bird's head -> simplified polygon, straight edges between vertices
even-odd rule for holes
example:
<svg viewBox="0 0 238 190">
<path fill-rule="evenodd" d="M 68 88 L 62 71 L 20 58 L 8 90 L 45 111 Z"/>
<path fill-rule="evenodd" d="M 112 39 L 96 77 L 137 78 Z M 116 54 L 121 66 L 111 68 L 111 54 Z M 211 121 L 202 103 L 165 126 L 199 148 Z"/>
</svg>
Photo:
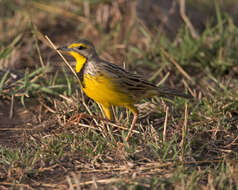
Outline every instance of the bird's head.
<svg viewBox="0 0 238 190">
<path fill-rule="evenodd" d="M 57 48 L 57 50 L 64 51 L 62 52 L 67 52 L 74 57 L 77 58 L 79 55 L 85 57 L 83 58 L 89 59 L 96 55 L 95 47 L 94 46 L 90 41 L 83 39 L 80 40 L 72 43 L 67 46 L 65 46 Z"/>
<path fill-rule="evenodd" d="M 57 48 L 57 50 L 61 50 L 60 51 L 69 53 L 70 55 L 74 57 L 77 63 L 76 66 L 76 71 L 80 70 L 82 66 L 86 61 L 91 59 L 97 57 L 96 51 L 94 46 L 90 41 L 83 39 L 80 40 L 75 42 L 73 42 L 67 46 L 65 46 Z"/>
</svg>

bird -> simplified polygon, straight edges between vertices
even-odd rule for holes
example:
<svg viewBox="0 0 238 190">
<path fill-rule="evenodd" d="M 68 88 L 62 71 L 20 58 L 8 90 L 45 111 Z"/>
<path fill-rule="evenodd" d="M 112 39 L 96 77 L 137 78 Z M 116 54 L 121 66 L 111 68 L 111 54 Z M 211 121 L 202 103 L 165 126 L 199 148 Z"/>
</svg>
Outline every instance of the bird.
<svg viewBox="0 0 238 190">
<path fill-rule="evenodd" d="M 100 58 L 97 53 L 93 43 L 86 39 L 82 39 L 73 42 L 68 45 L 57 48 L 60 52 L 66 52 L 74 58 L 76 62 L 75 67 L 75 72 L 79 81 L 81 87 L 85 94 L 96 102 L 101 105 L 107 119 L 112 120 L 113 118 L 112 110 L 112 106 L 117 106 L 126 108 L 130 110 L 133 114 L 133 119 L 127 135 L 125 139 L 127 142 L 135 126 L 136 122 L 138 118 L 139 111 L 135 106 L 136 103 L 145 98 L 149 98 L 155 96 L 178 96 L 186 98 L 191 98 L 192 96 L 179 91 L 175 89 L 164 87 L 159 87 L 143 78 L 143 77 L 137 74 L 132 73 L 115 64 L 109 62 Z"/>
</svg>

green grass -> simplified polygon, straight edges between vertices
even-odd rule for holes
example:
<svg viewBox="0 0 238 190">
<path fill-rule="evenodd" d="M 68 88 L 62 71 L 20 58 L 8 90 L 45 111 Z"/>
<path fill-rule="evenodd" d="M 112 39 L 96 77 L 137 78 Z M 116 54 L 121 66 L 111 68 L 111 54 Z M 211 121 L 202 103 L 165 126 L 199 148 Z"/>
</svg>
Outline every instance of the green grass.
<svg viewBox="0 0 238 190">
<path fill-rule="evenodd" d="M 66 12 L 49 12 L 41 7 L 39 13 L 33 12 L 39 9 L 39 4 L 32 4 L 31 10 L 13 3 L 3 5 L 8 6 L 9 10 L 16 6 L 15 14 L 27 18 L 21 21 L 16 17 L 17 24 L 21 23 L 26 28 L 25 32 L 7 35 L 7 30 L 12 28 L 10 19 L 15 15 L 4 14 L 4 22 L 9 23 L 3 32 L 8 38 L 1 42 L 0 51 L 0 118 L 3 123 L 0 127 L 0 187 L 12 189 L 36 189 L 40 188 L 53 189 L 79 189 L 96 188 L 109 189 L 113 187 L 121 189 L 238 189 L 237 176 L 238 176 L 237 161 L 238 92 L 237 83 L 238 67 L 237 63 L 238 57 L 237 51 L 238 29 L 233 23 L 233 19 L 222 12 L 216 4 L 216 13 L 217 24 L 213 26 L 207 26 L 197 39 L 193 39 L 187 27 L 182 25 L 175 39 L 169 39 L 163 34 L 158 36 L 151 33 L 134 19 L 133 24 L 129 24 L 129 19 L 120 19 L 108 20 L 109 26 L 96 20 L 95 11 L 101 12 L 106 7 L 114 8 L 114 12 L 121 13 L 117 7 L 122 5 L 108 1 L 88 3 L 91 9 L 90 17 L 84 16 L 84 12 L 77 12 L 75 6 L 81 6 L 79 10 L 86 9 L 83 2 L 72 1 L 70 5 L 63 1 L 55 4 L 59 8 Z M 80 37 L 95 39 L 95 45 L 100 55 L 117 63 L 125 62 L 126 68 L 133 72 L 139 73 L 157 84 L 167 85 L 174 88 L 183 89 L 193 94 L 196 98 L 190 101 L 179 98 L 174 99 L 155 97 L 138 103 L 140 114 L 133 135 L 127 144 L 125 138 L 132 119 L 132 114 L 122 108 L 114 108 L 116 122 L 110 122 L 83 116 L 79 122 L 69 120 L 73 115 L 83 113 L 103 116 L 97 104 L 81 93 L 80 88 L 74 76 L 67 68 L 62 66 L 62 61 L 55 51 L 47 47 L 47 43 L 39 34 L 38 30 L 44 35 L 48 35 L 57 46 L 66 44 L 76 39 L 80 32 Z M 77 16 L 81 16 L 88 20 L 79 27 L 73 25 Z M 129 26 L 128 32 L 124 34 L 124 25 Z M 29 11 L 33 11 L 32 17 L 28 17 Z M 186 105 L 189 114 L 185 115 Z M 71 16 L 64 13 L 73 12 Z M 42 18 L 46 19 L 43 24 Z"/>
</svg>

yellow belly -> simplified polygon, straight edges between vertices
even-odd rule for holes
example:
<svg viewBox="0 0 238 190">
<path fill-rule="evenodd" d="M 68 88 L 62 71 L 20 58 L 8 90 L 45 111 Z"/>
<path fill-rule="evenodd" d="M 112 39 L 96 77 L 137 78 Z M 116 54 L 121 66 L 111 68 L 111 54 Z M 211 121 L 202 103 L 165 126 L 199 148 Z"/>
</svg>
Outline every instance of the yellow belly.
<svg viewBox="0 0 238 190">
<path fill-rule="evenodd" d="M 85 86 L 83 89 L 87 96 L 99 103 L 105 105 L 112 105 L 126 107 L 127 105 L 134 104 L 134 100 L 120 89 L 119 84 L 114 81 L 110 80 L 110 78 L 109 77 L 101 76 L 92 76 L 85 74 L 84 78 L 84 82 Z"/>
</svg>

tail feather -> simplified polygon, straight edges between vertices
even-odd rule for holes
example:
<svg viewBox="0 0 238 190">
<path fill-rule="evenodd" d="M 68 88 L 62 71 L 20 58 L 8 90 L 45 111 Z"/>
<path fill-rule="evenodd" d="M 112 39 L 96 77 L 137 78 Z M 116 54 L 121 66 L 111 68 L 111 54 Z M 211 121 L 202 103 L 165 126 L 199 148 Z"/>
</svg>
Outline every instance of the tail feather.
<svg viewBox="0 0 238 190">
<path fill-rule="evenodd" d="M 177 96 L 189 99 L 191 99 L 194 97 L 189 94 L 186 94 L 178 90 L 164 87 L 159 87 L 157 89 L 160 97 L 161 96 Z"/>
</svg>

